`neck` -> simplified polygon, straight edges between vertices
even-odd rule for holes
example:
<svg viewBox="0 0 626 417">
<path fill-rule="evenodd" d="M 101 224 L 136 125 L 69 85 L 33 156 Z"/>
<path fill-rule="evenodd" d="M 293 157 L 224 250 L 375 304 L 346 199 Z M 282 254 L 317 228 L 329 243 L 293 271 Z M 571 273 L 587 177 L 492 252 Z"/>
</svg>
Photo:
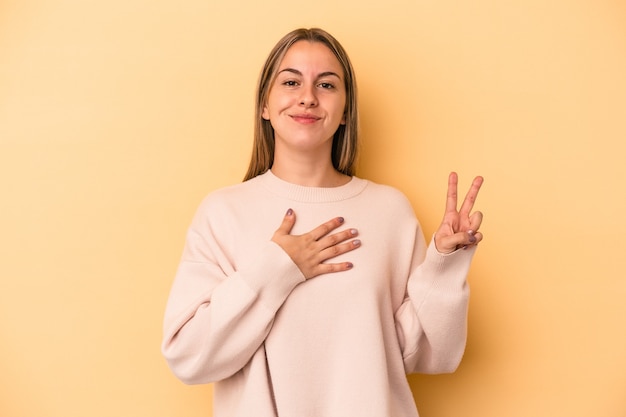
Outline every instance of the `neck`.
<svg viewBox="0 0 626 417">
<path fill-rule="evenodd" d="M 336 187 L 344 185 L 350 181 L 350 177 L 339 172 L 333 167 L 331 162 L 314 164 L 310 163 L 307 164 L 292 160 L 286 161 L 275 160 L 271 170 L 276 177 L 293 184 L 311 187 Z"/>
</svg>

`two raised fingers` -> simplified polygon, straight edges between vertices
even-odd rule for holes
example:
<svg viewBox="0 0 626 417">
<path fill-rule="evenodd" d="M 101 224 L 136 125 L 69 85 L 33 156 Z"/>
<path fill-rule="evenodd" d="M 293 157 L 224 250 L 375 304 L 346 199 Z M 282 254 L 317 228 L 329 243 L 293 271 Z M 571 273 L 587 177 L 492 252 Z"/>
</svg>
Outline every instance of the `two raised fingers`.
<svg viewBox="0 0 626 417">
<path fill-rule="evenodd" d="M 484 180 L 482 176 L 476 176 L 473 181 L 468 192 L 465 197 L 458 214 L 469 216 Z M 446 212 L 457 212 L 458 196 L 458 175 L 454 172 L 449 174 L 446 204 Z"/>
<path fill-rule="evenodd" d="M 472 213 L 473 208 L 479 191 L 484 181 L 483 177 L 477 176 L 473 180 L 469 190 L 464 199 L 459 210 L 460 224 L 460 228 L 459 232 L 465 232 L 465 241 L 460 244 L 464 249 L 471 245 L 476 245 L 481 241 L 483 237 L 479 230 L 484 215 L 479 211 Z M 450 182 L 454 190 L 452 193 L 456 193 L 456 187 L 458 180 L 456 173 L 452 173 Z M 448 204 L 451 204 L 451 198 L 448 198 Z M 455 209 L 456 211 L 456 200 L 455 203 Z"/>
<path fill-rule="evenodd" d="M 444 218 L 435 236 L 435 242 L 438 250 L 443 253 L 449 253 L 460 248 L 465 248 L 469 246 L 478 244 L 483 238 L 482 234 L 478 231 L 482 222 L 482 212 L 478 212 L 471 213 L 484 179 L 479 176 L 475 177 L 459 209 L 458 207 L 458 175 L 454 172 L 449 174 Z"/>
</svg>

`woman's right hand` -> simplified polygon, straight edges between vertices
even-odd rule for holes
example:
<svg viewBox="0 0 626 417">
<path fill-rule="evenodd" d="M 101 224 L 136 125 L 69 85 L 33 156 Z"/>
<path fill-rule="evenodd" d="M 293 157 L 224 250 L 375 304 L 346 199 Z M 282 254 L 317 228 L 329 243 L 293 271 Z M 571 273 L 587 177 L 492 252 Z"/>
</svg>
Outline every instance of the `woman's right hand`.
<svg viewBox="0 0 626 417">
<path fill-rule="evenodd" d="M 315 277 L 322 274 L 346 271 L 352 268 L 353 264 L 349 262 L 329 263 L 324 262 L 346 252 L 351 251 L 361 246 L 361 241 L 355 238 L 358 234 L 357 229 L 349 229 L 330 234 L 344 223 L 343 217 L 338 217 L 326 222 L 307 233 L 300 235 L 291 235 L 290 233 L 296 221 L 296 216 L 292 209 L 288 209 L 281 225 L 274 234 L 271 240 L 279 245 L 290 257 L 307 279 Z"/>
</svg>

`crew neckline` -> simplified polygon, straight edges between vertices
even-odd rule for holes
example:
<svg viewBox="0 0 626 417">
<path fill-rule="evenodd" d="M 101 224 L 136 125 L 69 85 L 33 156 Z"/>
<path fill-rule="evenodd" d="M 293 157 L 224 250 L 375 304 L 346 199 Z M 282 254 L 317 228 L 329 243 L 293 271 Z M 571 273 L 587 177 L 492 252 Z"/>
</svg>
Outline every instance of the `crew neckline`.
<svg viewBox="0 0 626 417">
<path fill-rule="evenodd" d="M 335 187 L 315 187 L 298 185 L 285 181 L 278 177 L 270 170 L 254 178 L 270 192 L 274 194 L 290 200 L 307 203 L 322 203 L 342 201 L 353 197 L 361 193 L 367 185 L 368 181 L 354 176 L 345 184 Z"/>
</svg>

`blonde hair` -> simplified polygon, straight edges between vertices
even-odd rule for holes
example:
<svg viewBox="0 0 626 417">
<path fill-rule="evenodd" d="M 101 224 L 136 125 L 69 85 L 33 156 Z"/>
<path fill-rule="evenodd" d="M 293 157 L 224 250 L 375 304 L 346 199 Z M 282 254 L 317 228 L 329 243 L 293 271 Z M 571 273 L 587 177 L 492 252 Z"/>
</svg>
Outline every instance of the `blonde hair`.
<svg viewBox="0 0 626 417">
<path fill-rule="evenodd" d="M 290 47 L 298 41 L 320 42 L 329 48 L 337 58 L 343 70 L 346 94 L 345 124 L 340 125 L 334 136 L 331 157 L 333 165 L 337 171 L 350 176 L 354 176 L 359 144 L 359 128 L 356 81 L 352 65 L 346 52 L 339 42 L 331 35 L 322 29 L 316 28 L 307 29 L 301 28 L 288 33 L 274 46 L 267 59 L 259 77 L 256 94 L 255 111 L 254 140 L 250 163 L 244 181 L 264 173 L 272 167 L 274 156 L 274 131 L 269 120 L 265 120 L 262 116 L 263 110 L 267 102 L 270 90 L 276 78 L 280 63 Z"/>
</svg>

